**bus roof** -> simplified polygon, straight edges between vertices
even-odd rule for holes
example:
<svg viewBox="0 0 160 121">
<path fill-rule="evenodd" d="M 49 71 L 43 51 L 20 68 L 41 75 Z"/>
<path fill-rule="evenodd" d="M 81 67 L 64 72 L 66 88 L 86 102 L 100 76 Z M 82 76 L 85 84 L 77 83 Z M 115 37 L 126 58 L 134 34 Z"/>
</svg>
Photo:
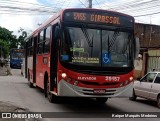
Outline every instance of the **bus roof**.
<svg viewBox="0 0 160 121">
<path fill-rule="evenodd" d="M 74 11 L 81 12 L 85 11 L 92 12 L 107 12 L 112 13 L 118 15 L 129 17 L 129 18 L 133 19 L 135 18 L 131 16 L 126 14 L 114 11 L 105 10 L 101 9 L 97 9 L 85 8 L 70 8 L 66 9 L 63 9 L 56 13 L 49 19 L 45 22 L 38 28 L 30 35 L 24 39 L 27 41 L 27 39 L 36 34 L 38 33 L 36 32 L 38 32 L 42 29 L 46 27 L 46 26 L 52 22 L 57 18 L 60 17 L 60 20 L 62 20 L 62 18 L 65 12 Z"/>
</svg>

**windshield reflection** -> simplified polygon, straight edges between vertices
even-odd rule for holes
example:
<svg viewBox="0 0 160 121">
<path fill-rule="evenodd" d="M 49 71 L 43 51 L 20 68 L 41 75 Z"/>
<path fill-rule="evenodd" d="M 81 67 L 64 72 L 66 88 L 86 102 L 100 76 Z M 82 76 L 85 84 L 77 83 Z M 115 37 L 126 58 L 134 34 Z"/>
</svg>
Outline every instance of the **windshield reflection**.
<svg viewBox="0 0 160 121">
<path fill-rule="evenodd" d="M 125 67 L 129 66 L 131 58 L 131 34 L 127 32 L 125 32 L 118 30 L 113 31 L 109 30 L 96 29 L 92 29 L 84 27 L 65 27 L 65 31 L 64 32 L 65 38 L 63 42 L 62 43 L 61 56 L 61 60 L 62 62 L 66 62 L 72 64 L 81 65 L 85 66 L 85 65 L 89 66 L 110 67 Z"/>
</svg>

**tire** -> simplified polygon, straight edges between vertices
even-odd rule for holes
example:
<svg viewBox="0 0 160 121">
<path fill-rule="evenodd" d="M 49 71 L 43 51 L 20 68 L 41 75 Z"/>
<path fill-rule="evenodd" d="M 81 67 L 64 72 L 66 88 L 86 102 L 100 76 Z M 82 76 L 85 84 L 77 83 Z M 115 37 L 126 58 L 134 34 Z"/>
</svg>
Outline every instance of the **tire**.
<svg viewBox="0 0 160 121">
<path fill-rule="evenodd" d="M 54 103 L 58 103 L 60 100 L 60 98 L 50 92 L 50 90 L 49 81 L 47 84 L 47 95 L 49 102 Z"/>
<path fill-rule="evenodd" d="M 28 72 L 28 84 L 30 88 L 33 88 L 33 84 L 30 80 L 30 74 Z"/>
<path fill-rule="evenodd" d="M 135 94 L 135 91 L 133 89 L 132 97 L 129 97 L 130 100 L 135 101 L 137 97 Z"/>
<path fill-rule="evenodd" d="M 49 102 L 54 103 L 58 103 L 59 101 L 59 97 L 58 97 L 50 92 L 50 84 L 48 80 L 48 76 L 49 75 L 45 74 L 44 79 L 44 91 L 45 97 L 47 97 L 49 101 Z"/>
<path fill-rule="evenodd" d="M 50 92 L 50 90 L 49 81 L 47 84 L 47 95 L 49 102 L 54 103 L 58 103 L 59 101 L 59 97 L 58 97 Z"/>
<path fill-rule="evenodd" d="M 160 94 L 157 98 L 157 107 L 160 108 Z"/>
<path fill-rule="evenodd" d="M 99 103 L 104 103 L 109 99 L 107 98 L 96 98 L 96 101 Z"/>
<path fill-rule="evenodd" d="M 46 98 L 47 96 L 47 85 L 48 81 L 46 80 L 48 80 L 45 76 L 44 79 L 44 94 Z"/>
</svg>

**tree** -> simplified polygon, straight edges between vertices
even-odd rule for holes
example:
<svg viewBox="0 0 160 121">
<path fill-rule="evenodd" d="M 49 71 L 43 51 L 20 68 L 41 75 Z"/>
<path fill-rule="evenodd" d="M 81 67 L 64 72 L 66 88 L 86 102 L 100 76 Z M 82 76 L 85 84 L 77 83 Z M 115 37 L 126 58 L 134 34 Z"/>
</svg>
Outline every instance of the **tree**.
<svg viewBox="0 0 160 121">
<path fill-rule="evenodd" d="M 4 55 L 2 56 L 7 57 L 10 49 L 13 48 L 17 48 L 18 46 L 18 40 L 17 40 L 15 35 L 11 34 L 13 33 L 13 31 L 9 31 L 8 29 L 0 27 L 0 44 L 3 48 L 4 54 L 3 52 Z"/>
<path fill-rule="evenodd" d="M 24 49 L 25 43 L 24 39 L 27 37 L 27 32 L 23 30 L 22 33 L 23 34 L 19 36 L 18 41 L 18 42 L 20 46 L 20 48 Z"/>
<path fill-rule="evenodd" d="M 14 34 L 13 36 L 13 31 L 9 31 L 8 29 L 0 27 L 0 45 L 2 45 L 5 52 L 5 56 L 6 58 L 8 54 L 10 49 L 12 48 L 16 48 L 21 47 L 19 48 L 24 48 L 25 43 L 24 39 L 27 37 L 27 33 L 28 32 L 24 31 L 24 29 L 20 28 L 21 29 L 17 32 L 21 32 L 21 34 L 18 38 L 17 40 L 17 38 Z"/>
<path fill-rule="evenodd" d="M 9 44 L 5 41 L 0 39 L 0 57 L 4 57 L 4 58 L 8 57 L 9 51 Z"/>
</svg>

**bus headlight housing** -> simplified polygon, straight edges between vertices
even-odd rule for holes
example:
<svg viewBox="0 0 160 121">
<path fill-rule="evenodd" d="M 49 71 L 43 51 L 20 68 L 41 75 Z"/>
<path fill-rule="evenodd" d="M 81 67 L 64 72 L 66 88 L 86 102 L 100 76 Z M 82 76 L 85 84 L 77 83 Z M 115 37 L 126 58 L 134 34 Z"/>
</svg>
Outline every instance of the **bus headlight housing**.
<svg viewBox="0 0 160 121">
<path fill-rule="evenodd" d="M 129 79 L 131 82 L 133 79 L 132 75 Z"/>
<path fill-rule="evenodd" d="M 67 76 L 67 74 L 65 73 L 63 73 L 61 74 L 62 78 L 66 78 Z"/>
</svg>

